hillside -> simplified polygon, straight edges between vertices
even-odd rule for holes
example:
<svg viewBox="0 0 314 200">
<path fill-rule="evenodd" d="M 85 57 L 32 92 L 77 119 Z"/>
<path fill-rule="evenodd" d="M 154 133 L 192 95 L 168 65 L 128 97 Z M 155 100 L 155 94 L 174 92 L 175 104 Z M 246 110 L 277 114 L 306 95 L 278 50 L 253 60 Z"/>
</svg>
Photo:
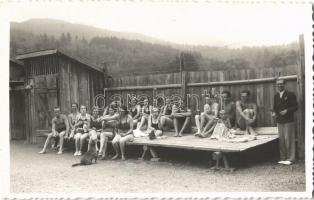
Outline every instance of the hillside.
<svg viewBox="0 0 314 200">
<path fill-rule="evenodd" d="M 33 51 L 47 49 L 59 49 L 71 55 L 87 61 L 95 65 L 103 66 L 104 61 L 109 68 L 109 72 L 113 74 L 132 74 L 162 71 L 175 71 L 179 70 L 179 66 L 178 55 L 180 51 L 185 51 L 185 68 L 188 70 L 206 70 L 274 67 L 295 64 L 298 58 L 298 43 L 292 43 L 287 45 L 254 47 L 245 47 L 234 49 L 224 47 L 202 46 L 185 46 L 158 40 L 141 34 L 110 31 L 84 25 L 74 24 L 58 20 L 42 19 L 34 19 L 21 23 L 11 22 L 11 32 L 10 49 L 11 57 L 28 52 Z"/>
</svg>

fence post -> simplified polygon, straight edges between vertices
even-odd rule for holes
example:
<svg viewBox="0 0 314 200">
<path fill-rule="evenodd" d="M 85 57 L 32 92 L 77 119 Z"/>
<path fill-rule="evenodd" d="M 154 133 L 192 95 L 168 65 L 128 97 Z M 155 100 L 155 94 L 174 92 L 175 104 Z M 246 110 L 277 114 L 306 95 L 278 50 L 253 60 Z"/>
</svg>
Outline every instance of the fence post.
<svg viewBox="0 0 314 200">
<path fill-rule="evenodd" d="M 304 158 L 305 154 L 305 73 L 304 75 L 305 67 L 304 44 L 304 35 L 302 34 L 303 35 L 299 35 L 300 55 L 300 63 L 298 64 L 297 75 L 297 92 L 298 96 L 299 110 L 300 116 L 298 117 L 297 124 L 297 131 L 298 157 L 302 159 Z"/>
<path fill-rule="evenodd" d="M 184 69 L 184 53 L 181 52 L 179 55 L 180 67 L 181 84 L 181 92 L 180 96 L 182 97 L 183 105 L 184 105 L 184 109 L 188 109 L 187 101 L 186 88 L 187 83 L 185 82 L 187 82 L 187 78 L 186 71 Z"/>
</svg>

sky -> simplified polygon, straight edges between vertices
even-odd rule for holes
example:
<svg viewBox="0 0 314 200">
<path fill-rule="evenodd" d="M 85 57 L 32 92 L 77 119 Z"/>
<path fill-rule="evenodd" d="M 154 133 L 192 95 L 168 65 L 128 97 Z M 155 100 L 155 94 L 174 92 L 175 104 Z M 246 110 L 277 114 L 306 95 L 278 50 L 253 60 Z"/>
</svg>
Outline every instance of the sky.
<svg viewBox="0 0 314 200">
<path fill-rule="evenodd" d="M 198 45 L 213 45 L 233 47 L 259 45 L 285 44 L 297 40 L 300 33 L 303 33 L 311 16 L 311 6 L 308 4 L 298 4 L 270 3 L 266 4 L 256 3 L 222 3 L 204 2 L 194 3 L 186 0 L 176 1 L 182 3 L 175 3 L 169 0 L 154 0 L 143 2 L 137 0 L 121 2 L 117 0 L 109 2 L 107 0 L 98 2 L 88 2 L 62 3 L 52 0 L 53 3 L 29 3 L 29 1 L 22 3 L 13 3 L 4 5 L 8 20 L 20 22 L 34 18 L 45 18 L 58 19 L 74 23 L 89 25 L 110 30 L 141 33 L 150 36 L 163 40 L 181 44 Z"/>
</svg>

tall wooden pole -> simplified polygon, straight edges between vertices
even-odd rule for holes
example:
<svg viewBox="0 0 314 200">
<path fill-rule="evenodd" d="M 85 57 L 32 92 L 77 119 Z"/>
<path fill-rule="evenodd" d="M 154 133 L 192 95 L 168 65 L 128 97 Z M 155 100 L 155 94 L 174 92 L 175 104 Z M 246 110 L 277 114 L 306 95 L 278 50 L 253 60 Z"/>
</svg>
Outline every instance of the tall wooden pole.
<svg viewBox="0 0 314 200">
<path fill-rule="evenodd" d="M 183 105 L 183 109 L 188 109 L 188 105 L 186 105 L 187 103 L 186 87 L 186 83 L 187 79 L 186 72 L 184 69 L 184 54 L 181 52 L 179 55 L 180 68 L 181 84 L 181 92 L 180 96 L 182 97 Z"/>
<path fill-rule="evenodd" d="M 304 159 L 305 153 L 305 57 L 304 40 L 304 36 L 300 34 L 299 38 L 300 52 L 300 63 L 298 64 L 297 75 L 297 86 L 298 98 L 299 116 L 297 120 L 297 142 L 298 146 L 297 147 L 298 152 L 298 156 L 300 159 Z"/>
</svg>

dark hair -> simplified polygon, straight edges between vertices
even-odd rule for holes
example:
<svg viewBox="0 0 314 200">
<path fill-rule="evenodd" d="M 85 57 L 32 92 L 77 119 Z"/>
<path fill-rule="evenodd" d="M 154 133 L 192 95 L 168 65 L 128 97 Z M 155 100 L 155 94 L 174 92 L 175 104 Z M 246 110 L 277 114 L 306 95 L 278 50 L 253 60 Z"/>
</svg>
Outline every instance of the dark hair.
<svg viewBox="0 0 314 200">
<path fill-rule="evenodd" d="M 83 104 L 81 104 L 80 107 L 80 109 L 84 106 L 87 112 L 87 106 Z"/>
<path fill-rule="evenodd" d="M 71 104 L 71 106 L 74 105 L 76 105 L 77 109 L 79 106 L 77 105 L 79 104 L 75 102 Z"/>
<path fill-rule="evenodd" d="M 249 95 L 250 97 L 250 93 L 251 94 L 249 90 L 244 90 L 240 92 L 242 93 L 246 93 L 248 97 Z"/>
<path fill-rule="evenodd" d="M 226 91 L 222 91 L 222 94 L 227 94 L 227 97 L 231 97 L 231 93 L 229 91 L 225 90 Z"/>
<path fill-rule="evenodd" d="M 97 106 L 93 106 L 92 109 L 92 113 L 95 109 L 98 113 L 99 108 Z"/>
<path fill-rule="evenodd" d="M 59 109 L 60 111 L 60 107 L 58 106 L 56 106 L 55 105 L 54 110 Z"/>
</svg>

